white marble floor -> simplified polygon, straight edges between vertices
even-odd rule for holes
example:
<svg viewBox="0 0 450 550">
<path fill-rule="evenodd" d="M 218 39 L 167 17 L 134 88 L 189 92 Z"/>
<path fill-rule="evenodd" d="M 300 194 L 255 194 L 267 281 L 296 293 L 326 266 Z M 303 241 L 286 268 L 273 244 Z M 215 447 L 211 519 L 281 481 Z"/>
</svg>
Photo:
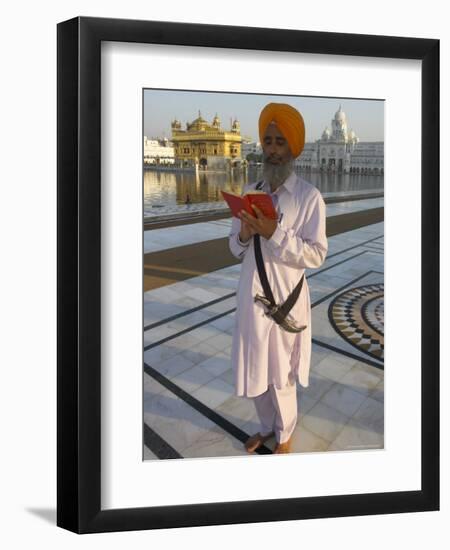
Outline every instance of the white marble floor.
<svg viewBox="0 0 450 550">
<path fill-rule="evenodd" d="M 152 229 L 144 231 L 144 253 L 155 252 L 168 249 L 175 247 L 226 237 L 229 233 L 231 225 L 231 217 L 227 219 L 183 225 L 179 226 L 157 229 Z M 375 208 L 383 207 L 384 203 L 384 197 L 372 199 L 365 199 L 353 201 L 346 201 L 327 205 L 327 217 Z"/>
<path fill-rule="evenodd" d="M 259 429 L 252 400 L 235 396 L 230 360 L 231 337 L 234 320 L 235 294 L 240 268 L 239 264 L 214 272 L 147 292 L 144 296 L 144 421 L 163 443 L 156 444 L 150 435 L 146 441 L 144 457 L 150 459 L 178 456 L 186 458 L 245 455 L 242 439 Z M 348 288 L 383 281 L 383 222 L 329 238 L 329 255 L 319 270 L 307 270 L 312 303 L 313 352 L 309 388 L 298 387 L 299 419 L 293 438 L 293 452 L 318 452 L 384 448 L 384 372 L 381 361 L 375 361 L 343 339 L 333 328 L 328 319 L 328 305 L 337 294 Z M 266 446 L 271 449 L 275 443 L 271 439 Z M 186 225 L 174 229 L 185 231 Z"/>
</svg>

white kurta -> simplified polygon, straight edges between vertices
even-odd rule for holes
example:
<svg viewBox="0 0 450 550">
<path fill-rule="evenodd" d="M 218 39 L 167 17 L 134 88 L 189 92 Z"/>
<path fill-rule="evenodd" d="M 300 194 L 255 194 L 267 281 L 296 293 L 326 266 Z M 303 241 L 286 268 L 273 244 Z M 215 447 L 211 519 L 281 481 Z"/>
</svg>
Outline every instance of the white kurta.
<svg viewBox="0 0 450 550">
<path fill-rule="evenodd" d="M 286 387 L 287 381 L 297 377 L 301 386 L 308 387 L 311 352 L 311 308 L 309 288 L 305 277 L 301 294 L 290 312 L 297 325 L 308 325 L 301 333 L 290 333 L 285 331 L 264 313 L 266 307 L 260 302 L 254 302 L 254 294 L 264 295 L 257 270 L 252 237 L 245 245 L 239 240 L 240 219 L 233 217 L 229 240 L 230 249 L 233 255 L 242 260 L 242 265 L 237 293 L 236 321 L 234 326 L 231 357 L 235 378 L 236 395 L 252 397 L 262 394 L 268 389 L 268 384 L 273 384 L 278 388 Z M 279 222 L 271 239 L 260 238 L 263 258 L 267 275 L 276 303 L 283 303 L 299 281 L 306 268 L 318 268 L 324 261 L 328 248 L 326 233 L 326 206 L 318 189 L 293 173 L 274 193 L 278 199 Z M 247 192 L 256 187 L 257 183 L 245 185 L 243 192 Z M 265 182 L 262 190 L 270 192 L 270 187 Z"/>
</svg>

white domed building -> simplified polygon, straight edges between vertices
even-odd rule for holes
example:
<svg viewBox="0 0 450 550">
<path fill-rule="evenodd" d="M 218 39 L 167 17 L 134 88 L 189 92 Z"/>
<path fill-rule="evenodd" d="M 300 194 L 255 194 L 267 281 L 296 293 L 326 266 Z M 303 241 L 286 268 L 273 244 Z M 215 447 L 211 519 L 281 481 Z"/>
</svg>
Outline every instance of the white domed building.
<svg viewBox="0 0 450 550">
<path fill-rule="evenodd" d="M 322 135 L 322 138 L 320 138 L 324 141 L 328 141 L 331 137 L 331 133 L 328 127 L 326 127 Z"/>
<path fill-rule="evenodd" d="M 306 143 L 303 152 L 296 160 L 296 167 L 303 170 L 345 173 L 384 174 L 384 142 L 361 142 L 353 130 L 348 128 L 347 117 L 340 104 L 331 122 L 331 130 L 327 127 L 323 132 L 321 138 L 313 142 Z"/>
</svg>

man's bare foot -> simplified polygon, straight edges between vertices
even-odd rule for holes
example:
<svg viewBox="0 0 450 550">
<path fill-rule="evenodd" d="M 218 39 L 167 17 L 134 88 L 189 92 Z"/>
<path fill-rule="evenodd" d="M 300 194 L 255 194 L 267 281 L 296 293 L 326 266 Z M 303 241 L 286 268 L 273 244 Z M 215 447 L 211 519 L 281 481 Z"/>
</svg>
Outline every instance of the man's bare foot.
<svg viewBox="0 0 450 550">
<path fill-rule="evenodd" d="M 251 453 L 253 452 L 260 447 L 268 440 L 272 437 L 274 436 L 274 432 L 270 432 L 269 434 L 263 436 L 258 432 L 250 437 L 245 443 L 245 447 L 247 451 L 247 452 Z"/>
<path fill-rule="evenodd" d="M 291 439 L 289 439 L 289 440 L 283 443 L 277 443 L 277 444 L 273 452 L 275 454 L 281 454 L 290 453 L 291 451 Z"/>
</svg>

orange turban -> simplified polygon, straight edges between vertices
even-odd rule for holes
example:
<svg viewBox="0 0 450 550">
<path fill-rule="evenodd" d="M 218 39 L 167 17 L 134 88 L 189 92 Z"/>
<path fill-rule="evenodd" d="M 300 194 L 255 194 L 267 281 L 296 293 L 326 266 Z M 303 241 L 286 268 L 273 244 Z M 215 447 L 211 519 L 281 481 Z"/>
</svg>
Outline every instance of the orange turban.
<svg viewBox="0 0 450 550">
<path fill-rule="evenodd" d="M 271 122 L 275 122 L 277 126 L 288 142 L 290 150 L 295 158 L 299 156 L 304 148 L 305 140 L 305 127 L 303 118 L 299 111 L 287 104 L 281 103 L 269 103 L 263 109 L 260 114 L 259 121 L 259 132 L 260 142 L 263 143 L 264 134 L 268 126 Z"/>
</svg>

